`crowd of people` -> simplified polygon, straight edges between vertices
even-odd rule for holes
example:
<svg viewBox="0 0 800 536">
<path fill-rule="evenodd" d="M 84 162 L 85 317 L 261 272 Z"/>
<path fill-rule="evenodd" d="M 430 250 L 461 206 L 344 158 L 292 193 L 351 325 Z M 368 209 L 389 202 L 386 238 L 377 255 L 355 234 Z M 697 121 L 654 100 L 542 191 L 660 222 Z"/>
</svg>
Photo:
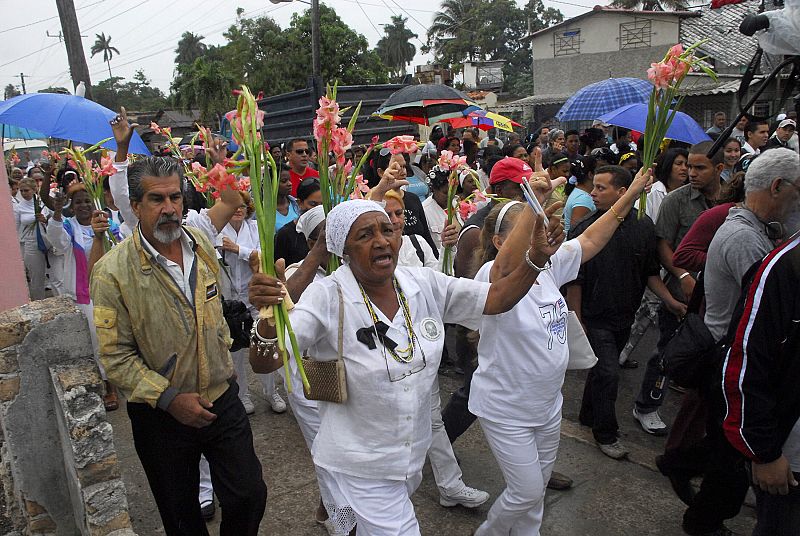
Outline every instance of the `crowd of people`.
<svg viewBox="0 0 800 536">
<path fill-rule="evenodd" d="M 465 484 L 451 445 L 477 420 L 507 483 L 475 535 L 540 534 L 546 489 L 569 489 L 571 478 L 553 471 L 559 448 L 563 382 L 570 359 L 568 329 L 582 329 L 598 361 L 586 378 L 578 420 L 591 430 L 600 452 L 617 461 L 629 455 L 616 422 L 620 369 L 640 366 L 630 355 L 653 324 L 660 332 L 631 413 L 646 433 L 668 437 L 657 465 L 686 507 L 681 527 L 689 535 L 732 535 L 723 522 L 737 515 L 751 483 L 758 499 L 756 535 L 794 536 L 800 528 L 800 379 L 797 287 L 800 269 L 800 164 L 795 113 L 779 116 L 775 124 L 743 119 L 715 153 L 711 142 L 666 144 L 653 169 L 645 169 L 636 144 L 638 133 L 598 123 L 581 131 L 546 124 L 523 140 L 518 134 L 436 128 L 417 151 L 398 153 L 377 147 L 363 169 L 369 193 L 324 212 L 314 143 L 300 137 L 269 148 L 280 168 L 275 240 L 276 278 L 260 273 L 257 253 L 262 248 L 250 192 L 225 189 L 210 207 L 183 176 L 183 163 L 167 155 L 129 160 L 127 150 L 133 131 L 124 110 L 111 122 L 117 147 L 111 175 L 104 185 L 106 210 L 97 210 L 75 169 L 42 161 L 11 169 L 12 202 L 32 301 L 51 295 L 69 295 L 88 319 L 97 362 L 107 386 L 106 410 L 119 407 L 118 390 L 125 399 L 135 445 L 168 536 L 208 534 L 204 521 L 215 515 L 215 495 L 222 508 L 221 534 L 257 534 L 268 496 L 247 415 L 256 411 L 249 392 L 252 373 L 274 412 L 292 411 L 313 458 L 320 495 L 314 518 L 332 535 L 420 535 L 411 499 L 429 458 L 443 507 L 478 507 L 491 499 L 488 493 Z M 297 364 L 273 373 L 278 332 L 258 311 L 292 298 L 290 317 L 300 350 L 309 360 L 343 362 L 348 399 L 342 403 L 308 400 Z M 438 163 L 443 150 L 463 155 L 472 172 L 460 174 L 456 203 L 478 192 L 493 193 L 449 225 L 446 218 L 450 172 Z M 445 360 L 463 371 L 463 384 L 442 408 L 437 373 Z M 682 393 L 681 410 L 669 427 L 658 414 L 670 388 Z M 687 363 L 672 357 L 685 349 L 690 328 L 709 340 Z M 225 140 L 208 135 L 203 159 L 221 163 L 227 157 Z M 708 135 L 718 137 L 728 121 L 719 111 Z M 544 212 L 536 212 L 522 189 L 529 182 Z M 343 266 L 326 276 L 330 255 L 341 258 Z M 368 148 L 355 146 L 345 158 L 357 162 Z M 441 261 L 446 247 L 455 252 L 452 268 Z M 118 243 L 106 252 L 104 237 L 112 233 Z M 278 391 L 281 384 L 293 387 L 285 400 Z"/>
</svg>

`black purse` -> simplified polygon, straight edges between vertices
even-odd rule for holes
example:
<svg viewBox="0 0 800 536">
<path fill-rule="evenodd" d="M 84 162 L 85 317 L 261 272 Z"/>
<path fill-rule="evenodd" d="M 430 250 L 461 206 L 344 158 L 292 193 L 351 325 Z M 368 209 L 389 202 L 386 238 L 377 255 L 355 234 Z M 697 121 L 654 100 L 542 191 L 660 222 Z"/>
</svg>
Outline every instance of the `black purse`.
<svg viewBox="0 0 800 536">
<path fill-rule="evenodd" d="M 245 304 L 238 300 L 222 300 L 223 315 L 228 325 L 232 342 L 230 351 L 233 352 L 250 346 L 250 333 L 253 323 L 253 319 Z"/>
<path fill-rule="evenodd" d="M 689 388 L 701 388 L 707 384 L 721 356 L 723 345 L 716 342 L 704 322 L 704 318 L 700 311 L 704 295 L 704 287 L 703 278 L 701 273 L 696 284 L 685 315 L 670 341 L 665 346 L 662 355 L 666 374 L 679 385 Z"/>
</svg>

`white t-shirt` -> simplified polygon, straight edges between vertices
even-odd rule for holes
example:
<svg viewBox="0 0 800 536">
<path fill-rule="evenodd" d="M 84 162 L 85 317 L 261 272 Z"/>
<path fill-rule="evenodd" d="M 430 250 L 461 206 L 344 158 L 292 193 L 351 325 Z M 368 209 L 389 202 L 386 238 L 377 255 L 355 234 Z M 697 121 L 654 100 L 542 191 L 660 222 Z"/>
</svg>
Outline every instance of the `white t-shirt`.
<svg viewBox="0 0 800 536">
<path fill-rule="evenodd" d="M 798 420 L 791 431 L 789 436 L 784 444 L 782 451 L 784 455 L 787 459 L 793 472 L 800 472 L 800 420 Z"/>
<path fill-rule="evenodd" d="M 478 354 L 478 367 L 473 376 L 469 400 L 469 410 L 477 416 L 502 424 L 516 426 L 539 426 L 547 422 L 561 410 L 562 399 L 561 390 L 569 359 L 567 341 L 567 304 L 559 290 L 561 286 L 577 278 L 582 256 L 581 244 L 575 239 L 564 243 L 552 257 L 552 268 L 541 273 L 528 293 L 511 311 L 493 316 L 482 316 Z M 478 281 L 488 281 L 493 261 L 483 265 L 474 278 Z"/>
<path fill-rule="evenodd" d="M 436 257 L 430 246 L 424 238 L 418 235 L 415 235 L 417 241 L 423 254 L 424 262 L 420 260 L 415 247 L 409 235 L 402 235 L 402 244 L 398 256 L 398 266 L 415 267 L 421 267 L 425 266 L 434 270 L 441 271 L 441 263 Z"/>
<path fill-rule="evenodd" d="M 441 242 L 441 234 L 446 225 L 447 217 L 447 213 L 445 209 L 439 206 L 432 195 L 421 203 L 429 228 L 434 243 L 438 249 L 440 258 L 443 250 Z"/>
</svg>

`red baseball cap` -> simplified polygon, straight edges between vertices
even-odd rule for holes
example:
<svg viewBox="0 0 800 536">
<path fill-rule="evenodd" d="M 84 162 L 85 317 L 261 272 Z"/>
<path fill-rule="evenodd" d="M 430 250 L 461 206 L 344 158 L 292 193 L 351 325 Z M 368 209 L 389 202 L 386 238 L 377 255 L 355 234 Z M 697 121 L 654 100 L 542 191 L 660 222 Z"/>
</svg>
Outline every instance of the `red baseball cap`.
<svg viewBox="0 0 800 536">
<path fill-rule="evenodd" d="M 529 180 L 534 170 L 526 163 L 520 159 L 512 157 L 506 157 L 495 163 L 491 171 L 489 181 L 490 185 L 498 183 L 503 181 L 510 180 L 516 183 L 521 184 L 524 178 Z"/>
</svg>

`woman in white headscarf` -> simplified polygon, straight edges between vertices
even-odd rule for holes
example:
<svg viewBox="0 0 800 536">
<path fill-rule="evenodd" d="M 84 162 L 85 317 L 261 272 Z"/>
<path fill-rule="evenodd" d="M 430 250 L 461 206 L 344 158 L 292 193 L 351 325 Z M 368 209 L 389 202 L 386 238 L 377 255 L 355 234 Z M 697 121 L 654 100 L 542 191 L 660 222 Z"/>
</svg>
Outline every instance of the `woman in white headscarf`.
<svg viewBox="0 0 800 536">
<path fill-rule="evenodd" d="M 545 266 L 553 246 L 563 241 L 563 227 L 554 219 L 548 230 L 542 217 L 535 221 L 528 250 L 507 248 L 499 253 L 517 266 L 513 271 L 491 283 L 452 278 L 428 268 L 397 267 L 400 242 L 384 209 L 373 201 L 357 200 L 343 202 L 329 212 L 326 222 L 327 250 L 343 259 L 345 264 L 329 277 L 311 283 L 290 315 L 300 348 L 310 348 L 309 355 L 318 360 L 335 360 L 337 355 L 340 294 L 343 308 L 343 348 L 348 396 L 346 404 L 320 402 L 321 425 L 314 442 L 312 452 L 315 464 L 329 471 L 356 516 L 359 535 L 417 535 L 421 534 L 410 497 L 421 481 L 423 463 L 431 441 L 431 391 L 444 343 L 444 323 L 456 323 L 476 328 L 484 314 L 493 315 L 510 310 L 530 289 L 540 272 L 534 266 Z M 279 303 L 285 291 L 277 279 L 258 273 L 251 280 L 250 300 L 257 308 Z M 276 331 L 265 322 L 257 323 L 255 336 L 267 344 L 255 359 L 273 359 Z"/>
</svg>

